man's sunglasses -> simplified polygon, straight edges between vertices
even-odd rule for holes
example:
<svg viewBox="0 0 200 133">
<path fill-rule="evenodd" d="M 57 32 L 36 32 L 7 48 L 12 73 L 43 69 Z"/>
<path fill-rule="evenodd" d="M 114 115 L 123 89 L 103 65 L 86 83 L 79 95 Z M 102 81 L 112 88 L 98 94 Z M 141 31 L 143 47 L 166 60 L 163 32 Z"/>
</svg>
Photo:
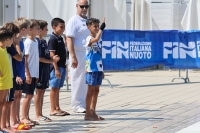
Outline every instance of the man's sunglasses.
<svg viewBox="0 0 200 133">
<path fill-rule="evenodd" d="M 88 9 L 89 7 L 89 5 L 80 5 L 78 6 L 82 9 L 84 8 Z"/>
</svg>

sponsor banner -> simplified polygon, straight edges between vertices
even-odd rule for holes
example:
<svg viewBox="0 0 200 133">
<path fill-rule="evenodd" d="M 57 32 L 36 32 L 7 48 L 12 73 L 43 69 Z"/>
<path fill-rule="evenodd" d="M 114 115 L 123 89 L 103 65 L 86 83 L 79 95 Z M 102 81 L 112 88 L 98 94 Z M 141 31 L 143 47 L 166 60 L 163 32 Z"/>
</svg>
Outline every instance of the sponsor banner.
<svg viewBox="0 0 200 133">
<path fill-rule="evenodd" d="M 188 68 L 200 68 L 200 31 L 185 31 L 171 30 L 149 31 L 142 31 L 120 30 L 104 30 L 102 37 L 103 42 L 102 45 L 102 56 L 103 60 L 104 70 L 134 70 L 153 66 L 158 64 L 162 64 L 171 68 L 187 69 Z"/>
</svg>

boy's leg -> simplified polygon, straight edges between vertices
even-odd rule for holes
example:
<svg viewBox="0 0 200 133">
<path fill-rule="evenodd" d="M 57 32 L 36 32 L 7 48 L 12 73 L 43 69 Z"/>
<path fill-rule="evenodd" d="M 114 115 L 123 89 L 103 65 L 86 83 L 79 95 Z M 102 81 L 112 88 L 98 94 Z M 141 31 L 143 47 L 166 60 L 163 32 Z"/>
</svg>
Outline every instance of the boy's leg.
<svg viewBox="0 0 200 133">
<path fill-rule="evenodd" d="M 15 132 L 10 126 L 10 109 L 12 102 L 7 101 L 5 102 L 4 103 L 2 110 L 1 125 L 1 129 L 3 129 L 3 130 L 8 132 L 11 133 L 15 133 Z"/>
<path fill-rule="evenodd" d="M 32 123 L 28 120 L 29 118 L 28 116 L 29 112 L 28 114 L 30 106 L 32 98 L 33 98 L 33 95 L 26 94 L 26 95 L 23 101 L 22 106 L 22 112 L 21 121 L 25 123 Z"/>
<path fill-rule="evenodd" d="M 55 70 L 52 70 L 51 74 L 50 72 L 50 83 L 49 81 L 51 89 L 50 94 L 50 102 L 51 106 L 50 115 L 57 115 L 59 113 L 56 109 L 57 94 L 58 88 L 59 88 L 60 80 L 56 78 L 55 74 Z"/>
<path fill-rule="evenodd" d="M 92 98 L 93 94 L 94 94 L 95 86 L 89 85 L 88 86 L 88 90 L 86 98 L 86 109 L 85 118 L 83 119 L 88 120 L 98 120 L 98 117 L 91 114 L 90 110 Z"/>
<path fill-rule="evenodd" d="M 15 89 L 11 89 L 10 92 L 10 98 L 11 96 L 10 101 L 12 101 L 12 103 L 10 107 L 10 115 L 11 123 L 9 124 L 13 125 L 17 123 L 17 100 L 19 99 L 15 99 L 15 93 L 17 86 L 15 79 L 14 77 L 13 82 L 13 88 Z"/>
<path fill-rule="evenodd" d="M 55 107 L 56 105 L 56 110 L 60 112 L 62 112 L 61 108 L 60 110 L 59 100 L 59 96 L 60 88 L 59 88 L 56 93 L 56 102 L 54 103 L 56 103 Z"/>
<path fill-rule="evenodd" d="M 44 95 L 42 94 L 44 94 L 44 90 L 42 89 L 36 89 L 36 93 L 34 97 L 34 103 L 35 107 L 36 115 L 35 119 L 37 120 L 41 118 L 42 116 L 42 111 L 41 113 L 42 107 L 42 99 Z"/>
<path fill-rule="evenodd" d="M 1 120 L 3 120 L 3 123 L 6 123 L 6 119 L 4 119 L 6 118 L 2 119 L 2 108 L 3 106 L 8 93 L 8 90 L 0 90 L 0 126 L 2 124 Z M 3 129 L 1 128 L 1 130 L 5 130 Z M 4 113 L 3 115 L 5 115 Z"/>
<path fill-rule="evenodd" d="M 22 122 L 26 123 L 30 123 L 31 125 L 31 121 L 29 119 L 29 112 L 31 101 L 34 95 L 35 87 L 36 78 L 32 78 L 32 80 L 31 84 L 27 84 L 25 81 L 24 88 L 23 92 L 27 94 L 26 95 L 23 101 L 22 106 L 22 114 L 21 118 Z"/>
<path fill-rule="evenodd" d="M 21 84 L 16 84 L 15 95 L 16 107 L 15 111 L 16 109 L 16 114 L 15 118 L 16 116 L 16 121 L 13 121 L 13 123 L 12 122 L 11 120 L 11 124 L 13 124 L 20 123 L 20 104 L 22 96 L 22 90 L 24 90 L 25 81 L 23 79 L 23 84 L 19 85 Z"/>
<path fill-rule="evenodd" d="M 98 97 L 99 91 L 100 86 L 95 86 L 95 90 L 93 94 L 90 108 L 90 113 L 95 116 L 97 117 L 101 120 L 106 120 L 102 117 L 97 115 L 96 112 L 96 106 Z"/>
<path fill-rule="evenodd" d="M 17 102 L 18 99 L 15 99 L 12 103 L 10 109 L 11 113 L 10 111 L 11 125 L 13 125 L 17 123 L 17 111 L 18 113 L 17 108 L 17 104 L 18 100 Z"/>
<path fill-rule="evenodd" d="M 55 112 L 56 110 L 56 104 L 57 90 L 59 89 L 56 88 L 52 88 L 50 92 L 50 98 L 51 110 L 50 114 L 57 113 Z"/>
<path fill-rule="evenodd" d="M 68 112 L 64 111 L 60 108 L 59 100 L 60 88 L 62 88 L 64 84 L 64 82 L 66 78 L 66 72 L 67 74 L 66 68 L 60 68 L 61 76 L 59 87 L 59 89 L 57 93 L 57 97 L 56 106 L 56 110 L 60 112 L 60 113 L 64 113 L 64 115 L 70 115 Z"/>
<path fill-rule="evenodd" d="M 15 131 L 11 128 L 10 127 L 10 107 L 12 103 L 11 101 L 13 101 L 14 97 L 14 95 L 11 96 L 10 89 L 9 91 L 9 95 L 8 92 L 6 97 L 5 95 L 5 99 L 8 101 L 5 101 L 3 105 L 1 115 L 2 113 L 1 120 L 1 129 L 7 132 L 11 133 L 15 133 Z"/>
<path fill-rule="evenodd" d="M 19 118 L 20 110 L 20 103 L 22 95 L 22 90 L 15 90 L 15 94 L 16 106 L 16 117 L 15 115 L 16 119 L 16 122 L 19 123 L 20 121 L 20 116 Z M 14 120 L 13 123 L 10 124 L 15 124 Z"/>
<path fill-rule="evenodd" d="M 41 103 L 42 103 L 40 108 L 41 108 L 40 112 L 41 111 L 40 113 L 42 114 L 43 117 L 42 108 L 43 110 L 43 106 L 44 98 L 45 90 L 44 90 L 42 95 L 44 96 L 41 98 Z"/>
<path fill-rule="evenodd" d="M 94 91 L 92 98 L 90 109 L 96 114 L 96 106 L 98 97 L 99 91 L 100 86 L 95 86 Z"/>
<path fill-rule="evenodd" d="M 4 104 L 2 112 L 2 114 L 7 114 L 6 119 L 6 127 L 10 127 L 10 120 L 11 108 L 11 104 L 14 102 L 10 101 L 6 101 Z M 3 112 L 3 110 L 7 111 L 5 112 Z M 4 108 L 5 108 L 6 109 L 4 109 Z"/>
<path fill-rule="evenodd" d="M 96 107 L 99 91 L 100 85 L 102 84 L 103 72 L 94 72 L 93 74 L 92 72 L 92 77 L 90 73 L 87 73 L 86 76 L 86 83 L 89 84 L 94 85 L 94 90 L 91 101 L 90 108 L 90 112 L 92 116 L 96 117 L 100 120 L 104 120 L 105 119 L 101 117 L 96 114 Z"/>
<path fill-rule="evenodd" d="M 60 89 L 61 88 L 57 89 L 56 94 L 56 110 L 60 109 L 59 102 L 59 95 Z"/>
<path fill-rule="evenodd" d="M 60 108 L 59 101 L 59 96 L 60 88 L 63 87 L 65 79 L 66 73 L 66 69 L 64 68 L 59 68 L 61 76 L 61 79 L 57 79 L 55 76 L 55 74 L 54 70 L 51 72 L 50 77 L 50 85 L 52 88 L 50 93 L 51 109 L 50 115 L 55 114 L 59 116 L 69 115 L 70 114 L 66 112 L 61 110 Z"/>
<path fill-rule="evenodd" d="M 6 124 L 6 119 L 5 116 L 2 120 L 2 114 L 3 116 L 6 115 L 2 113 L 3 106 L 6 98 L 9 90 L 0 90 L 0 126 L 2 127 L 1 125 L 2 123 L 4 127 L 5 125 L 3 124 Z M 1 128 L 0 130 L 5 130 Z"/>
</svg>

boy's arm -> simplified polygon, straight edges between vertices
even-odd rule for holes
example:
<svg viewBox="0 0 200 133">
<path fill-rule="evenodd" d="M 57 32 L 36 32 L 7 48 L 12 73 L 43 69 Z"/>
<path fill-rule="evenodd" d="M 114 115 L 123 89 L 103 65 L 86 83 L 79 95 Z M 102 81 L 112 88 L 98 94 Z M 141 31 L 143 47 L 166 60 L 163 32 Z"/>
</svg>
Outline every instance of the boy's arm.
<svg viewBox="0 0 200 133">
<path fill-rule="evenodd" d="M 75 54 L 73 42 L 73 37 L 67 37 L 67 42 L 66 40 L 67 44 L 68 50 L 71 56 L 72 60 L 72 66 L 70 67 L 74 68 L 77 68 L 78 64 L 78 62 Z"/>
<path fill-rule="evenodd" d="M 101 30 L 100 29 L 95 38 L 91 38 L 90 41 L 87 46 L 91 46 L 93 43 L 98 42 L 100 38 L 103 31 Z"/>
<path fill-rule="evenodd" d="M 19 55 L 17 51 L 15 46 L 13 45 L 10 46 L 12 47 L 7 48 L 8 53 L 16 60 L 18 61 L 22 61 L 22 56 Z"/>
<path fill-rule="evenodd" d="M 54 62 L 53 64 L 55 71 L 56 78 L 61 79 L 61 77 L 58 65 L 57 66 L 57 62 Z M 53 60 L 53 58 L 55 55 L 55 51 L 50 51 L 50 56 Z"/>
<path fill-rule="evenodd" d="M 12 56 L 15 60 L 20 61 L 22 61 L 22 56 L 21 56 L 18 54 L 14 55 L 16 56 Z"/>
<path fill-rule="evenodd" d="M 60 59 L 58 55 L 55 55 L 55 57 L 54 55 L 52 59 L 39 58 L 39 61 L 43 63 L 53 64 L 54 62 L 58 62 Z"/>
<path fill-rule="evenodd" d="M 90 43 L 86 46 L 91 46 L 93 43 L 98 42 L 100 38 L 105 27 L 106 27 L 105 23 L 105 19 L 104 17 L 103 22 L 100 27 L 100 30 L 99 31 L 95 37 L 95 38 L 90 39 Z"/>
<path fill-rule="evenodd" d="M 38 42 L 39 56 L 39 62 L 51 64 L 55 62 L 58 62 L 60 58 L 59 57 L 58 55 L 53 56 L 53 58 L 51 59 L 46 59 L 45 56 L 45 49 L 42 48 L 42 44 L 39 44 Z M 45 42 L 46 42 L 46 41 L 45 40 Z"/>
<path fill-rule="evenodd" d="M 26 82 L 27 84 L 31 84 L 32 79 L 30 73 L 28 65 L 28 56 L 30 55 L 25 55 L 25 66 L 26 78 Z"/>
<path fill-rule="evenodd" d="M 22 57 L 22 55 L 20 47 L 20 40 L 21 39 L 17 38 L 14 43 L 16 50 L 21 57 Z"/>
</svg>

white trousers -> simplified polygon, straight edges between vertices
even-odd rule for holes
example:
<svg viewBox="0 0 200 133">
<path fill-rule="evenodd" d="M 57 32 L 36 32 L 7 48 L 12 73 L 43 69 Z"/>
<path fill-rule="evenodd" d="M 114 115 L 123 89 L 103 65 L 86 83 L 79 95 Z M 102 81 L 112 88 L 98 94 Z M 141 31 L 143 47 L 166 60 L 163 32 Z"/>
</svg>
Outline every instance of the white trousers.
<svg viewBox="0 0 200 133">
<path fill-rule="evenodd" d="M 71 102 L 72 108 L 75 110 L 79 108 L 77 107 L 81 107 L 86 108 L 86 101 L 85 103 L 87 92 L 87 87 L 85 77 L 85 51 L 79 51 L 75 50 L 76 57 L 78 61 L 78 67 L 75 69 L 71 67 L 72 62 L 71 61 L 71 56 L 69 56 L 69 61 L 70 61 L 69 65 L 70 69 L 71 87 Z"/>
</svg>

